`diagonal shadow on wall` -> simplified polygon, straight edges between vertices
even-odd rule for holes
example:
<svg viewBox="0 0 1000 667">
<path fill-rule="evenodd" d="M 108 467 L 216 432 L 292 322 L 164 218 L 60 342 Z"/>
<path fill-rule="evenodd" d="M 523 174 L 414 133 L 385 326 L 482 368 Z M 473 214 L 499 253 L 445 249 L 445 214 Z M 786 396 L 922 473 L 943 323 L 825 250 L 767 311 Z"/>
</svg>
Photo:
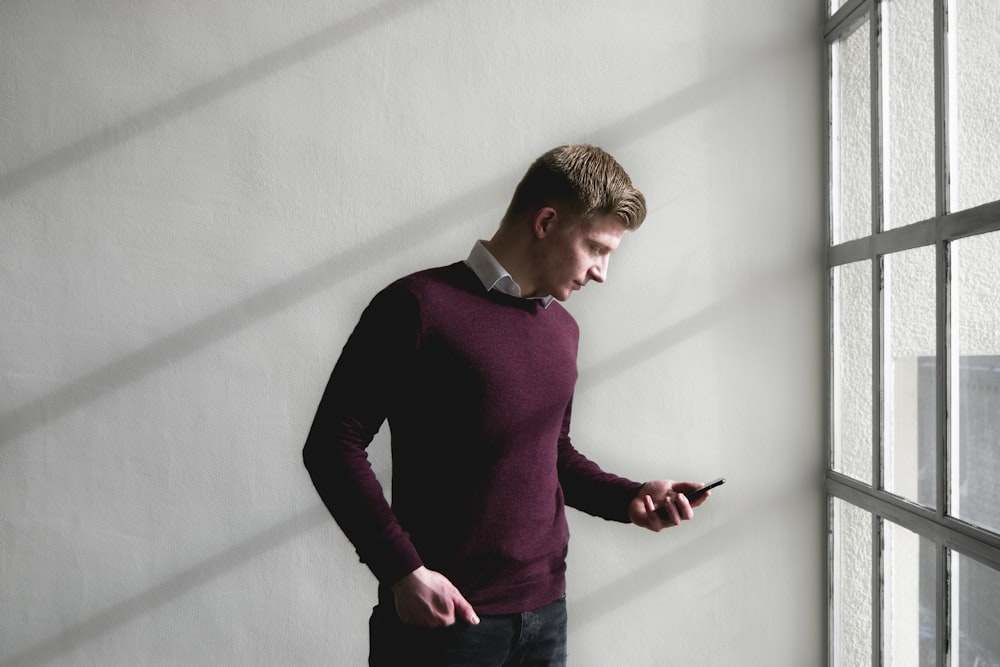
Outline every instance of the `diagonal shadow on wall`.
<svg viewBox="0 0 1000 667">
<path fill-rule="evenodd" d="M 397 247 L 415 247 L 454 227 L 454 221 L 479 213 L 483 202 L 494 198 L 503 181 L 499 178 L 495 183 L 472 190 L 461 197 L 388 230 L 356 246 L 344 250 L 280 283 L 268 287 L 87 374 L 45 395 L 0 416 L 0 445 L 6 444 L 46 423 L 93 402 L 251 325 L 293 306 L 370 267 L 375 259 L 385 258 L 390 239 L 400 242 Z"/>
<path fill-rule="evenodd" d="M 786 485 L 776 489 L 761 490 L 755 486 L 758 480 L 749 480 L 741 490 L 739 481 L 732 480 L 720 490 L 718 500 L 710 500 L 695 511 L 695 523 L 700 513 L 723 512 L 728 517 L 700 535 L 665 548 L 651 549 L 643 555 L 656 551 L 657 557 L 638 567 L 623 566 L 627 573 L 611 581 L 597 590 L 573 600 L 570 618 L 570 633 L 577 631 L 601 617 L 629 604 L 636 599 L 656 593 L 658 587 L 684 576 L 710 559 L 713 554 L 727 553 L 731 555 L 737 548 L 759 551 L 763 522 L 781 523 L 784 513 L 800 506 L 801 500 L 817 494 L 816 479 L 801 475 L 798 485 Z M 669 528 L 657 536 L 670 542 L 676 531 L 684 531 L 685 525 Z M 665 618 L 683 608 L 683 604 L 675 601 L 669 606 Z M 723 499 L 741 498 L 738 507 Z M 822 528 L 818 521 L 816 535 L 819 540 Z M 748 495 L 753 497 L 753 503 L 745 502 Z M 760 513 L 760 508 L 768 508 L 763 517 Z M 798 498 L 799 502 L 788 503 L 790 498 Z"/>
<path fill-rule="evenodd" d="M 624 606 L 641 597 L 655 594 L 656 588 L 672 580 L 681 578 L 705 562 L 707 555 L 726 551 L 728 545 L 744 542 L 750 531 L 744 520 L 734 518 L 718 525 L 708 532 L 664 551 L 657 551 L 657 557 L 638 567 L 633 567 L 630 560 L 623 568 L 628 572 L 597 590 L 572 601 L 569 630 L 571 636 L 602 616 Z M 670 604 L 670 608 L 674 613 L 684 605 Z M 683 525 L 666 530 L 683 530 Z M 669 619 L 669 612 L 664 616 Z"/>
<path fill-rule="evenodd" d="M 358 246 L 344 250 L 290 278 L 247 297 L 229 307 L 200 320 L 0 416 L 0 446 L 123 387 L 190 354 L 327 289 L 385 257 L 391 238 L 395 247 L 413 247 L 453 228 L 454 222 L 481 211 L 484 202 L 502 202 L 508 186 L 521 176 L 513 173 L 495 179 L 420 216 L 390 228 Z M 805 42 L 770 44 L 767 50 L 741 62 L 740 67 L 708 77 L 590 133 L 581 139 L 613 150 L 700 109 L 741 80 L 746 69 L 754 69 L 808 46 Z M 224 77 L 188 92 L 121 126 L 72 145 L 59 160 L 54 153 L 34 164 L 58 169 L 137 135 L 140 129 L 149 129 L 181 113 L 185 105 L 203 105 L 254 79 L 253 64 L 237 69 L 238 75 Z M 277 71 L 292 63 L 292 53 L 306 57 L 331 40 L 312 37 L 275 52 L 282 55 L 254 61 L 267 71 Z M 374 20 L 367 12 L 360 26 Z M 349 33 L 341 25 L 335 33 Z M 385 16 L 385 4 L 377 14 Z M 392 8 L 401 3 L 388 3 Z"/>
<path fill-rule="evenodd" d="M 274 550 L 316 528 L 330 524 L 329 514 L 323 505 L 318 506 L 288 518 L 249 538 L 168 578 L 136 595 L 105 609 L 45 640 L 3 661 L 0 667 L 25 667 L 44 664 L 140 616 L 166 604 L 226 573 L 250 562 L 263 554 Z"/>
<path fill-rule="evenodd" d="M 582 392 L 633 367 L 726 320 L 734 320 L 751 313 L 757 312 L 793 281 L 800 281 L 815 274 L 820 264 L 820 257 L 807 256 L 800 257 L 801 263 L 773 267 L 761 276 L 745 276 L 740 290 L 722 298 L 657 332 L 622 349 L 609 357 L 581 370 L 578 382 L 578 392 Z"/>
<path fill-rule="evenodd" d="M 76 165 L 182 116 L 219 100 L 230 94 L 278 73 L 392 20 L 431 1 L 429 0 L 390 0 L 359 13 L 352 17 L 297 40 L 216 78 L 196 86 L 175 97 L 159 103 L 17 168 L 0 175 L 0 200 L 40 180 Z"/>
</svg>

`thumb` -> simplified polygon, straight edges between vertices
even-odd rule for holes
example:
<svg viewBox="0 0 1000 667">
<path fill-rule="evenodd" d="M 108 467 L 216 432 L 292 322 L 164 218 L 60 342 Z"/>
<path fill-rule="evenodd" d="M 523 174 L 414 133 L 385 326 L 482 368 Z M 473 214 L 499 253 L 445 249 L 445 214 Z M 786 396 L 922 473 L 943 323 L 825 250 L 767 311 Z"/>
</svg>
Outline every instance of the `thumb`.
<svg viewBox="0 0 1000 667">
<path fill-rule="evenodd" d="M 461 595 L 457 595 L 454 601 L 455 616 L 473 625 L 479 624 L 480 620 L 471 604 Z"/>
</svg>

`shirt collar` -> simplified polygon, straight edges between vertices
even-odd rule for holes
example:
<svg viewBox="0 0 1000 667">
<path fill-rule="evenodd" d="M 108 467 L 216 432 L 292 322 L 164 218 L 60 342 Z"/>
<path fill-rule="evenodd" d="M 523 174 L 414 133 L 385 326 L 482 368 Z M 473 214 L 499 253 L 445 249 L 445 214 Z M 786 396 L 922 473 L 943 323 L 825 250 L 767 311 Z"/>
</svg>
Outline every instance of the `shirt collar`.
<svg viewBox="0 0 1000 667">
<path fill-rule="evenodd" d="M 477 276 L 487 291 L 495 290 L 514 297 L 523 298 L 520 287 L 510 274 L 496 259 L 485 246 L 483 241 L 476 241 L 465 263 Z M 546 309 L 555 298 L 549 295 L 540 297 L 528 297 L 532 299 L 539 300 Z"/>
</svg>

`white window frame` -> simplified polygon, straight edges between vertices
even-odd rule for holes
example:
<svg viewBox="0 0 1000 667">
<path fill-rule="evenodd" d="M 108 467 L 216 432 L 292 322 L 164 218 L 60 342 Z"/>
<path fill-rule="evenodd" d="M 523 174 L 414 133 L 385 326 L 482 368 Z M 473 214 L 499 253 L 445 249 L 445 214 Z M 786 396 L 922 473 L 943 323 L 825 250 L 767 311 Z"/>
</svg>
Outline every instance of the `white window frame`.
<svg viewBox="0 0 1000 667">
<path fill-rule="evenodd" d="M 835 540 L 834 498 L 868 511 L 872 515 L 871 640 L 871 665 L 885 665 L 882 631 L 885 605 L 883 535 L 885 519 L 908 529 L 935 544 L 937 577 L 936 608 L 937 664 L 951 666 L 953 657 L 949 655 L 951 556 L 953 550 L 1000 571 L 1000 535 L 956 519 L 949 514 L 949 452 L 955 425 L 949 421 L 952 388 L 948 378 L 955 363 L 951 335 L 949 252 L 951 241 L 1000 230 L 1000 200 L 965 210 L 949 210 L 948 9 L 952 0 L 934 0 L 935 172 L 935 217 L 883 231 L 882 79 L 880 30 L 883 0 L 848 0 L 826 19 L 823 30 L 827 55 L 827 226 L 832 231 L 838 206 L 836 134 L 832 123 L 836 117 L 835 70 L 835 44 L 867 18 L 870 26 L 871 135 L 871 235 L 832 245 L 833 234 L 828 237 L 826 260 L 828 276 L 836 267 L 869 259 L 872 270 L 872 485 L 834 471 L 835 398 L 832 360 L 836 333 L 836 297 L 832 278 L 827 281 L 826 399 L 828 459 L 824 485 L 829 509 L 828 584 L 828 661 L 838 665 L 837 622 L 834 594 L 838 575 Z M 882 424 L 884 374 L 882 357 L 884 330 L 883 259 L 887 254 L 932 245 L 936 255 L 936 462 L 936 508 L 927 508 L 886 491 L 884 482 L 884 448 Z M 827 12 L 830 0 L 823 0 Z"/>
</svg>

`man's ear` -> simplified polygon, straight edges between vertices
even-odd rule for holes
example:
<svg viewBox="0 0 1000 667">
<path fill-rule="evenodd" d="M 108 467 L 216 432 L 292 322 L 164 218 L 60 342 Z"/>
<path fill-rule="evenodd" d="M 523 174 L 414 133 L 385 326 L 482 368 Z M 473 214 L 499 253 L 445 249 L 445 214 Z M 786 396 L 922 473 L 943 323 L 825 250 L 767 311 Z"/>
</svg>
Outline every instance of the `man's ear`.
<svg viewBox="0 0 1000 667">
<path fill-rule="evenodd" d="M 558 212 L 552 207 L 544 207 L 537 210 L 532 219 L 533 231 L 535 237 L 540 239 L 547 235 L 553 223 L 558 222 Z"/>
</svg>

